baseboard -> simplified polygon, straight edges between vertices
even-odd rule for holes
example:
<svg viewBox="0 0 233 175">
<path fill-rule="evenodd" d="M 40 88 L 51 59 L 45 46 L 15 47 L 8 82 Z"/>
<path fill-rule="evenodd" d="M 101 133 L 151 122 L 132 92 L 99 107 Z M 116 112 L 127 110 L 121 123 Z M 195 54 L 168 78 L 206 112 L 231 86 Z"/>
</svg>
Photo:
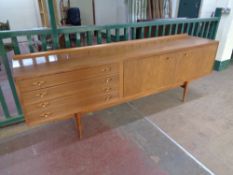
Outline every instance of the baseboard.
<svg viewBox="0 0 233 175">
<path fill-rule="evenodd" d="M 230 66 L 231 60 L 220 61 L 216 60 L 214 66 L 214 70 L 218 71 L 222 71 L 226 69 L 227 67 L 228 69 L 229 64 Z"/>
</svg>

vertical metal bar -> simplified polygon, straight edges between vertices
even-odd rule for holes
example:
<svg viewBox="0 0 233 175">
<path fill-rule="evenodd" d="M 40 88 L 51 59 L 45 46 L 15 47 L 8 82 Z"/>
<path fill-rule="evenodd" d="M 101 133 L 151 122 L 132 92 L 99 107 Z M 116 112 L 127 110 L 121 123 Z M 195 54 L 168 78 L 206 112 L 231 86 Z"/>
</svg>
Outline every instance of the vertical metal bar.
<svg viewBox="0 0 233 175">
<path fill-rule="evenodd" d="M 45 51 L 47 51 L 47 46 L 46 39 L 46 35 L 41 34 L 43 35 L 39 36 L 41 37 L 42 46 L 42 50 Z"/>
<path fill-rule="evenodd" d="M 179 24 L 177 24 L 179 23 L 175 24 L 175 34 L 177 34 L 178 30 L 178 28 Z"/>
<path fill-rule="evenodd" d="M 201 37 L 205 36 L 204 35 L 204 33 L 206 30 L 205 31 L 206 26 L 206 22 L 203 22 L 202 26 L 203 24 L 202 28 Z"/>
<path fill-rule="evenodd" d="M 93 43 L 93 35 L 92 31 L 88 31 L 87 34 L 87 43 L 88 45 L 92 45 Z"/>
<path fill-rule="evenodd" d="M 140 38 L 144 38 L 144 27 L 141 27 L 140 34 Z"/>
<path fill-rule="evenodd" d="M 198 24 L 197 27 L 197 28 L 195 36 L 199 36 L 200 30 L 200 23 L 202 26 L 201 22 L 196 23 Z"/>
<path fill-rule="evenodd" d="M 124 28 L 124 40 L 126 40 L 127 42 L 128 38 L 128 28 Z"/>
<path fill-rule="evenodd" d="M 28 42 L 30 53 L 33 53 L 34 51 L 32 44 L 32 37 L 31 39 L 32 36 L 31 35 L 27 35 Z"/>
<path fill-rule="evenodd" d="M 101 30 L 98 30 L 97 33 L 97 44 L 102 44 L 102 35 Z"/>
<path fill-rule="evenodd" d="M 187 28 L 186 33 L 189 34 L 190 34 L 190 22 L 187 23 Z"/>
<path fill-rule="evenodd" d="M 76 33 L 76 46 L 80 47 L 81 45 L 81 38 L 80 33 Z"/>
<path fill-rule="evenodd" d="M 14 81 L 11 70 L 7 57 L 6 51 L 5 51 L 3 43 L 2 38 L 0 38 L 0 53 L 2 57 L 3 65 L 4 65 L 7 76 L 12 92 L 13 96 L 16 106 L 17 110 L 19 114 L 22 114 L 22 111 L 20 103 L 17 95 L 16 90 L 14 83 Z"/>
<path fill-rule="evenodd" d="M 65 44 L 66 48 L 70 48 L 71 44 L 70 45 L 70 40 L 69 33 L 65 33 L 64 36 L 65 34 Z"/>
<path fill-rule="evenodd" d="M 56 20 L 54 10 L 53 0 L 48 0 L 49 13 L 50 19 L 50 23 L 52 31 L 53 41 L 53 45 L 54 49 L 57 49 L 59 46 L 58 32 L 57 29 Z"/>
<path fill-rule="evenodd" d="M 169 26 L 169 35 L 173 34 L 172 33 L 172 29 L 173 25 L 171 23 Z"/>
<path fill-rule="evenodd" d="M 206 32 L 204 38 L 208 38 L 209 34 L 210 26 L 210 22 L 209 20 Z"/>
<path fill-rule="evenodd" d="M 147 38 L 150 38 L 151 36 L 152 27 L 150 25 L 148 28 Z"/>
<path fill-rule="evenodd" d="M 10 114 L 6 103 L 5 98 L 2 91 L 1 86 L 0 89 L 0 103 L 2 107 L 4 116 L 7 118 L 10 118 Z"/>
<path fill-rule="evenodd" d="M 106 32 L 106 42 L 109 43 L 111 42 L 111 33 L 110 29 L 107 29 Z"/>
<path fill-rule="evenodd" d="M 195 29 L 196 25 L 195 21 L 192 25 L 192 28 L 191 35 L 194 36 Z"/>
<path fill-rule="evenodd" d="M 120 34 L 119 36 L 120 31 L 118 27 L 116 30 L 115 28 L 116 41 L 119 41 L 120 39 Z"/>
<path fill-rule="evenodd" d="M 184 33 L 184 23 L 180 24 L 182 25 L 181 29 L 181 33 Z"/>
<path fill-rule="evenodd" d="M 17 37 L 12 37 L 12 42 L 15 55 L 16 54 L 20 54 L 20 51 L 17 39 Z"/>
<path fill-rule="evenodd" d="M 135 40 L 136 38 L 136 27 L 132 28 L 132 39 Z"/>
<path fill-rule="evenodd" d="M 159 36 L 158 35 L 159 30 L 159 26 L 158 25 L 154 26 L 156 27 L 155 30 L 155 37 Z"/>
<path fill-rule="evenodd" d="M 165 33 L 166 25 L 163 25 L 162 29 L 163 31 L 162 32 L 162 36 L 165 36 Z"/>
</svg>

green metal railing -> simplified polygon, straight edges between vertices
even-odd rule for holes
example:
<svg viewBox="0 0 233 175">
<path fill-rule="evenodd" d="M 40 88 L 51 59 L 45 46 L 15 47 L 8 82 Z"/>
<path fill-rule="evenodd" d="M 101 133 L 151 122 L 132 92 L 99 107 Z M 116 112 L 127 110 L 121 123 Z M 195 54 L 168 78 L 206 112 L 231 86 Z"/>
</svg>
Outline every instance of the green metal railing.
<svg viewBox="0 0 233 175">
<path fill-rule="evenodd" d="M 9 39 L 12 50 L 13 48 L 15 54 L 21 54 L 20 43 L 20 37 L 24 37 L 26 40 L 29 52 L 47 51 L 53 49 L 76 47 L 80 47 L 88 45 L 116 42 L 126 40 L 130 40 L 153 37 L 186 33 L 193 36 L 197 36 L 205 38 L 214 39 L 216 35 L 217 30 L 221 15 L 221 9 L 216 9 L 215 17 L 209 18 L 181 19 L 165 19 L 153 21 L 136 23 L 123 24 L 99 26 L 90 26 L 68 27 L 57 28 L 54 14 L 52 0 L 48 0 L 50 14 L 51 28 L 47 29 L 12 31 L 4 31 L 0 32 L 0 55 L 2 59 L 4 67 L 14 99 L 17 110 L 17 114 L 11 115 L 8 108 L 4 95 L 0 86 L 0 100 L 2 111 L 3 109 L 4 120 L 0 120 L 0 127 L 18 122 L 23 121 L 23 116 L 20 104 L 15 87 L 11 69 L 7 56 L 7 51 L 4 45 L 4 39 Z"/>
</svg>

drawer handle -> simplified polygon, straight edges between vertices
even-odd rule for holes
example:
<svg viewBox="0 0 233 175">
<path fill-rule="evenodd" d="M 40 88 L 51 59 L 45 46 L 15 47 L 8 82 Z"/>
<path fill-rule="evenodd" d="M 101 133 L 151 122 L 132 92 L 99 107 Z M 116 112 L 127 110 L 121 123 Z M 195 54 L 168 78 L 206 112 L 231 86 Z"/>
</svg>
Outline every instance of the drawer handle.
<svg viewBox="0 0 233 175">
<path fill-rule="evenodd" d="M 166 60 L 169 60 L 170 58 L 171 57 L 166 57 Z"/>
<path fill-rule="evenodd" d="M 108 87 L 104 89 L 104 92 L 108 92 L 112 90 L 112 88 L 110 87 Z"/>
<path fill-rule="evenodd" d="M 46 95 L 47 95 L 47 92 L 42 92 L 37 94 L 36 95 L 36 96 L 42 98 Z"/>
<path fill-rule="evenodd" d="M 184 53 L 184 56 L 188 56 L 188 53 Z"/>
<path fill-rule="evenodd" d="M 51 113 L 49 112 L 48 112 L 41 114 L 40 117 L 45 118 L 46 118 L 50 117 Z"/>
<path fill-rule="evenodd" d="M 111 71 L 111 67 L 105 67 L 107 68 L 103 68 L 102 71 L 103 72 L 110 72 Z"/>
<path fill-rule="evenodd" d="M 107 78 L 106 81 L 106 83 L 111 83 L 109 82 L 113 79 L 111 78 Z"/>
<path fill-rule="evenodd" d="M 39 86 L 40 87 L 46 82 L 44 81 L 38 81 L 33 83 L 34 86 Z"/>
<path fill-rule="evenodd" d="M 39 103 L 39 107 L 45 108 L 50 104 L 48 102 L 44 102 L 40 104 Z"/>
<path fill-rule="evenodd" d="M 105 101 L 108 101 L 112 99 L 112 96 L 110 95 L 106 97 L 105 96 Z"/>
</svg>

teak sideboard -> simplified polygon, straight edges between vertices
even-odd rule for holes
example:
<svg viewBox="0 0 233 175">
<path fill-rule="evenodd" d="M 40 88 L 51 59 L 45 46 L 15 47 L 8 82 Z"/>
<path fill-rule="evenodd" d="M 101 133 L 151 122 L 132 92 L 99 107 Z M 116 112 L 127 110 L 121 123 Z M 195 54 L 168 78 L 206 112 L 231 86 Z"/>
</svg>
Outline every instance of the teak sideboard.
<svg viewBox="0 0 233 175">
<path fill-rule="evenodd" d="M 180 86 L 184 88 L 183 101 L 187 93 L 188 83 L 192 80 L 206 75 L 211 73 L 218 45 L 219 42 L 201 38 L 189 36 L 185 34 L 122 42 L 77 48 L 49 51 L 15 56 L 13 63 L 14 78 L 24 113 L 27 124 L 37 124 L 66 118 L 75 117 L 78 127 L 77 126 L 80 138 L 82 133 L 80 116 L 85 113 L 98 110 L 139 98 Z"/>
</svg>

